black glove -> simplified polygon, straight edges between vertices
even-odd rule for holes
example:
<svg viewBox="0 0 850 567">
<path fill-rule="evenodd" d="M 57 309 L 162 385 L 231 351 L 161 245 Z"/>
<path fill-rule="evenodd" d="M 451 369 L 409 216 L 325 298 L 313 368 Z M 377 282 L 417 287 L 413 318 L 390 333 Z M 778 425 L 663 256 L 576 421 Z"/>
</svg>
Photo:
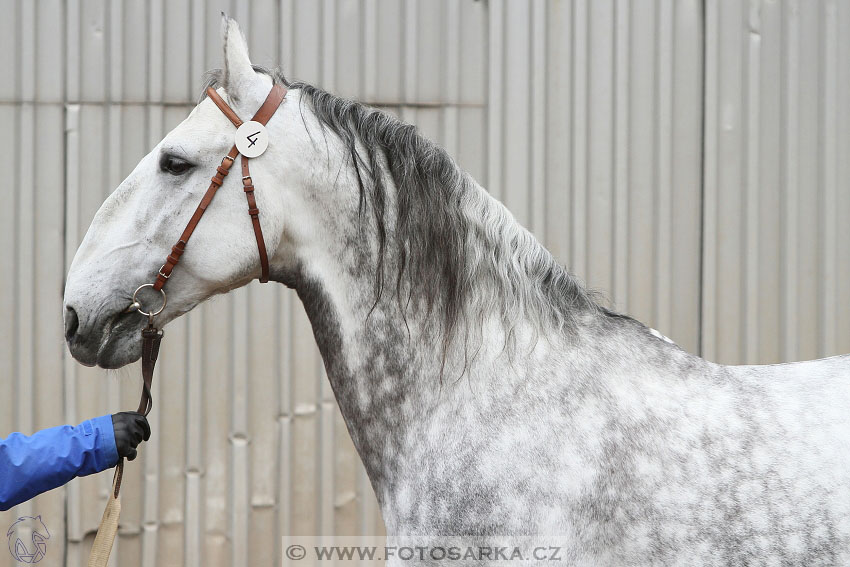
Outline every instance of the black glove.
<svg viewBox="0 0 850 567">
<path fill-rule="evenodd" d="M 137 455 L 136 447 L 143 440 L 147 441 L 151 433 L 150 427 L 145 416 L 136 412 L 122 412 L 112 415 L 112 419 L 116 446 L 119 457 L 125 457 L 131 461 L 135 459 Z"/>
</svg>

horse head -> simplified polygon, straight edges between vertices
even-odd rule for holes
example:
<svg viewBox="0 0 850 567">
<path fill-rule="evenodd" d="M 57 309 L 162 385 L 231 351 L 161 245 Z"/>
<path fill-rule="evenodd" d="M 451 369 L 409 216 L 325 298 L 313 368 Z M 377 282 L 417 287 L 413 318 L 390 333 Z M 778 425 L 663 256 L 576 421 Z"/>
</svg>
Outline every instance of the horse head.
<svg viewBox="0 0 850 567">
<path fill-rule="evenodd" d="M 221 160 L 234 144 L 235 127 L 207 96 L 144 158 L 99 208 L 75 256 L 68 274 L 64 299 L 66 340 L 73 356 L 83 364 L 112 368 L 121 367 L 139 358 L 141 351 L 137 333 L 147 320 L 127 310 L 136 287 L 153 280 L 204 193 Z M 267 124 L 270 143 L 264 154 L 252 160 L 250 168 L 273 279 L 290 284 L 301 259 L 327 235 L 327 217 L 358 201 L 356 195 L 332 194 L 317 189 L 334 187 L 321 178 L 328 168 L 316 168 L 311 157 L 318 147 L 310 133 L 310 116 L 299 109 L 300 92 L 292 89 Z M 240 177 L 237 173 L 226 178 L 192 236 L 188 249 L 168 281 L 166 307 L 156 320 L 160 327 L 208 298 L 246 284 L 260 274 L 260 261 Z M 261 105 L 275 82 L 283 78 L 252 67 L 245 40 L 236 22 L 223 16 L 224 69 L 211 75 L 216 91 L 243 120 L 248 120 Z M 151 310 L 159 306 L 161 298 L 153 295 L 142 289 L 140 302 Z M 238 162 L 231 171 L 239 172 Z"/>
</svg>

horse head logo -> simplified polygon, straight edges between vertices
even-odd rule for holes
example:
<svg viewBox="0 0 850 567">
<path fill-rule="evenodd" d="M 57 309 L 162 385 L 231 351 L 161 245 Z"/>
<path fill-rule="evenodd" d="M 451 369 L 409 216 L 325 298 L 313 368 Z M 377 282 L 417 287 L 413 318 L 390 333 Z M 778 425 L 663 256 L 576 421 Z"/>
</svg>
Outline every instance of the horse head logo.
<svg viewBox="0 0 850 567">
<path fill-rule="evenodd" d="M 18 518 L 16 522 L 11 525 L 7 533 L 9 550 L 15 560 L 22 563 L 34 564 L 39 562 L 45 557 L 47 546 L 46 540 L 50 538 L 49 531 L 39 516 L 35 517 L 26 516 Z"/>
</svg>

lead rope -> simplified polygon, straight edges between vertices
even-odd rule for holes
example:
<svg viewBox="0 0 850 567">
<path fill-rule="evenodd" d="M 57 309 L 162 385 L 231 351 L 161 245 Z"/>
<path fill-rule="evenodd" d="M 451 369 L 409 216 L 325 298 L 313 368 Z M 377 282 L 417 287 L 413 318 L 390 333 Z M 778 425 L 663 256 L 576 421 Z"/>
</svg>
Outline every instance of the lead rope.
<svg viewBox="0 0 850 567">
<path fill-rule="evenodd" d="M 154 326 L 154 317 L 163 311 L 167 302 L 167 297 L 163 288 L 180 258 L 191 235 L 234 162 L 239 153 L 235 145 L 223 159 L 205 194 L 176 245 L 159 271 L 155 282 L 139 286 L 133 294 L 133 302 L 128 309 L 129 313 L 135 310 L 148 318 L 148 327 L 142 330 L 142 369 L 143 385 L 138 413 L 148 416 L 152 407 L 151 386 L 163 332 Z M 117 532 L 121 506 L 119 495 L 123 474 L 124 458 L 119 458 L 114 475 L 111 493 L 90 553 L 88 567 L 106 567 L 108 562 Z M 248 204 L 259 252 L 261 267 L 260 282 L 267 283 L 269 275 L 268 257 L 258 217 L 259 212 L 254 195 L 254 188 L 248 165 L 248 158 L 242 155 L 243 188 Z M 286 89 L 280 85 L 274 85 L 260 108 L 252 119 L 265 126 L 285 97 Z M 141 290 L 149 287 L 162 294 L 162 306 L 156 311 L 144 312 L 137 296 Z M 214 89 L 207 88 L 207 94 L 219 108 L 237 128 L 243 123 L 236 114 Z"/>
<path fill-rule="evenodd" d="M 115 468 L 111 492 L 89 556 L 88 567 L 106 567 L 108 562 L 117 532 L 121 508 L 121 503 L 119 496 L 123 475 L 124 459 L 120 457 Z M 153 327 L 153 317 L 149 315 L 149 326 L 142 331 L 143 352 L 142 357 L 142 367 L 143 385 L 139 407 L 137 412 L 147 416 L 150 412 L 153 404 L 151 390 L 153 376 L 163 332 Z"/>
</svg>

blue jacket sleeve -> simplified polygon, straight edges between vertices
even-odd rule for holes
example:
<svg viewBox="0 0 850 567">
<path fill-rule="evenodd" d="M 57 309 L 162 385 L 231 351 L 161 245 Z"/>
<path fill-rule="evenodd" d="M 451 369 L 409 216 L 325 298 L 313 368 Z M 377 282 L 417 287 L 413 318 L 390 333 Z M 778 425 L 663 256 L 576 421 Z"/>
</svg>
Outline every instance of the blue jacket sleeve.
<svg viewBox="0 0 850 567">
<path fill-rule="evenodd" d="M 0 441 L 0 511 L 4 511 L 41 493 L 63 485 L 76 477 L 96 473 L 116 465 L 118 458 L 111 415 L 107 415 L 85 421 L 75 427 L 66 425 L 42 430 L 29 437 L 15 432 Z"/>
</svg>

